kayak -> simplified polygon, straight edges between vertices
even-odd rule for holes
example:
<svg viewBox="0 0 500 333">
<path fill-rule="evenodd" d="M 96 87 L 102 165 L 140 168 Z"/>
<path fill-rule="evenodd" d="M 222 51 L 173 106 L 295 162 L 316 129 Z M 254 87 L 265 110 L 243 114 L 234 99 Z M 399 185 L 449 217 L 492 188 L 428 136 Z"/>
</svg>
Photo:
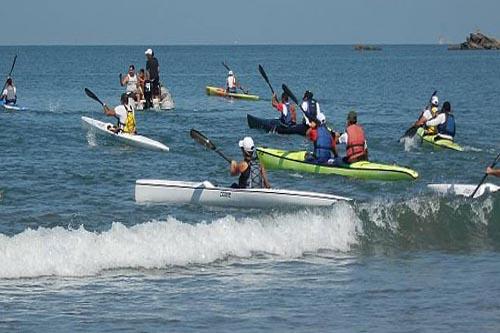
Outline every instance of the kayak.
<svg viewBox="0 0 500 333">
<path fill-rule="evenodd" d="M 462 151 L 465 149 L 459 145 L 455 143 L 451 140 L 445 139 L 438 139 L 436 140 L 437 135 L 424 135 L 425 130 L 423 129 L 425 128 L 419 127 L 417 131 L 417 135 L 425 142 L 441 147 L 450 149 L 458 151 Z"/>
<path fill-rule="evenodd" d="M 477 185 L 465 184 L 428 184 L 427 186 L 431 189 L 437 192 L 445 194 L 452 194 L 459 195 L 467 197 L 470 197 L 474 191 L 477 187 Z M 476 198 L 481 196 L 486 193 L 491 193 L 495 192 L 500 191 L 500 186 L 495 185 L 490 183 L 486 183 L 481 185 L 474 196 Z"/>
<path fill-rule="evenodd" d="M 214 87 L 210 86 L 206 86 L 206 91 L 207 95 L 211 95 L 224 97 L 249 100 L 255 100 L 253 101 L 259 100 L 259 96 L 255 95 L 239 93 L 230 93 L 228 92 L 223 88 Z"/>
<path fill-rule="evenodd" d="M 247 113 L 247 120 L 249 128 L 259 129 L 263 129 L 267 131 L 267 132 L 271 132 L 281 134 L 295 134 L 305 136 L 308 126 L 304 124 L 298 124 L 289 126 L 285 125 L 278 119 L 266 119 L 255 117 Z"/>
<path fill-rule="evenodd" d="M 0 106 L 2 106 L 5 110 L 12 111 L 24 111 L 29 109 L 25 107 L 21 107 L 16 104 L 5 104 L 5 101 L 1 100 L 3 101 L 0 101 Z"/>
<path fill-rule="evenodd" d="M 116 139 L 130 145 L 142 148 L 153 149 L 151 150 L 169 151 L 169 148 L 163 144 L 159 142 L 138 134 L 119 133 L 117 134 L 107 128 L 114 124 L 102 122 L 88 117 L 81 117 L 82 121 L 87 128 L 96 129 L 100 133 Z"/>
<path fill-rule="evenodd" d="M 330 206 L 340 201 L 350 201 L 353 199 L 334 195 L 311 192 L 271 189 L 238 189 L 223 187 L 217 187 L 208 181 L 200 182 L 193 182 L 147 179 L 141 179 L 136 181 L 135 192 L 135 202 L 140 203 L 183 204 L 191 204 L 228 207 L 245 208 L 271 208 L 291 206 L 311 207 Z"/>
<path fill-rule="evenodd" d="M 279 169 L 320 174 L 327 174 L 371 180 L 395 181 L 400 180 L 413 180 L 418 178 L 418 173 L 411 169 L 395 165 L 380 164 L 367 161 L 361 161 L 350 164 L 346 164 L 341 166 L 336 166 L 325 164 L 317 164 L 305 161 L 306 151 L 288 151 L 276 149 L 258 147 L 257 154 L 260 161 L 267 169 Z"/>
</svg>

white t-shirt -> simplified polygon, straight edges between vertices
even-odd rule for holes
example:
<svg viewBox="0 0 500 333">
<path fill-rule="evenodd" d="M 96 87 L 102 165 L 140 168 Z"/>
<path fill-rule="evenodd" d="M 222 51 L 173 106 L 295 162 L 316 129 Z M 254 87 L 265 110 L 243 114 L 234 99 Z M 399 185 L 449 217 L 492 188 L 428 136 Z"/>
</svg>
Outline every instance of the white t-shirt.
<svg viewBox="0 0 500 333">
<path fill-rule="evenodd" d="M 430 127 L 431 126 L 437 126 L 445 123 L 446 121 L 446 114 L 444 113 L 440 113 L 434 118 L 426 122 L 426 126 Z M 439 134 L 440 137 L 448 139 L 453 140 L 453 137 L 448 135 L 443 134 Z"/>
<path fill-rule="evenodd" d="M 16 95 L 16 87 L 9 87 L 5 88 L 2 94 L 6 96 L 6 99 L 13 100 L 11 99 L 15 99 Z"/>
<path fill-rule="evenodd" d="M 135 73 L 133 77 L 129 74 L 127 74 L 128 78 L 127 84 L 126 87 L 126 92 L 137 92 L 137 85 L 138 79 L 136 74 Z"/>
<path fill-rule="evenodd" d="M 232 76 L 228 76 L 227 78 L 227 82 L 228 88 L 230 88 L 231 89 L 236 88 L 236 80 L 234 75 Z"/>
<path fill-rule="evenodd" d="M 345 133 L 341 134 L 338 140 L 339 140 L 339 144 L 346 144 L 347 146 L 348 139 L 348 135 L 346 131 Z M 369 148 L 367 146 L 367 144 L 366 139 L 364 143 L 365 149 Z"/>
<path fill-rule="evenodd" d="M 124 105 L 120 105 L 114 108 L 115 113 L 119 120 L 120 124 L 126 124 L 127 118 L 127 109 Z"/>
</svg>

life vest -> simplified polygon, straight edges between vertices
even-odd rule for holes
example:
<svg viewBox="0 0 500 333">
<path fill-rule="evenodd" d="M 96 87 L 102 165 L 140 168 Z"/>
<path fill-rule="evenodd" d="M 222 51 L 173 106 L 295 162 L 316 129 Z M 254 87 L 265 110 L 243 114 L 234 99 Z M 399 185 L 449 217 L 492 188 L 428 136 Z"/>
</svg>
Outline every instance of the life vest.
<svg viewBox="0 0 500 333">
<path fill-rule="evenodd" d="M 437 128 L 438 134 L 440 134 L 450 136 L 453 138 L 455 135 L 455 122 L 454 117 L 453 115 L 449 113 L 445 113 L 446 119 L 446 121 L 442 124 L 438 125 Z"/>
<path fill-rule="evenodd" d="M 305 113 L 306 117 L 310 120 L 316 119 L 317 115 L 317 101 L 314 99 L 312 99 L 307 101 L 307 110 Z"/>
<path fill-rule="evenodd" d="M 262 188 L 263 180 L 262 178 L 260 165 L 256 158 L 253 158 L 249 161 L 247 161 L 248 167 L 244 172 L 240 174 L 238 184 L 239 188 Z"/>
<path fill-rule="evenodd" d="M 317 132 L 317 138 L 314 144 L 314 151 L 313 155 L 317 160 L 325 162 L 331 158 L 332 142 L 332 137 L 331 133 L 324 124 L 319 125 L 316 130 Z"/>
<path fill-rule="evenodd" d="M 362 127 L 356 124 L 351 124 L 353 125 L 348 126 L 346 130 L 347 136 L 348 136 L 347 140 L 346 151 L 346 159 L 348 163 L 352 163 L 362 159 L 362 158 L 366 156 L 365 141 L 366 141 L 364 131 Z"/>
<path fill-rule="evenodd" d="M 128 78 L 127 84 L 126 87 L 126 92 L 137 92 L 137 85 L 138 79 L 137 75 L 134 75 L 133 77 L 129 74 L 127 74 Z"/>
<path fill-rule="evenodd" d="M 135 117 L 133 109 L 130 105 L 126 105 L 128 106 L 124 106 L 127 112 L 127 115 L 125 123 L 121 123 L 119 118 L 117 116 L 118 120 L 118 127 L 121 131 L 125 133 L 134 134 L 136 131 L 136 126 Z"/>
<path fill-rule="evenodd" d="M 438 133 L 437 127 L 435 126 L 428 126 L 430 127 L 426 127 L 425 135 L 434 135 Z M 430 109 L 430 111 L 433 119 L 434 118 L 438 115 L 438 108 L 434 106 L 433 105 Z"/>
<path fill-rule="evenodd" d="M 282 103 L 282 109 L 280 118 L 280 122 L 286 125 L 291 125 L 292 123 L 292 118 L 291 111 L 290 102 L 286 102 L 288 103 Z"/>
</svg>

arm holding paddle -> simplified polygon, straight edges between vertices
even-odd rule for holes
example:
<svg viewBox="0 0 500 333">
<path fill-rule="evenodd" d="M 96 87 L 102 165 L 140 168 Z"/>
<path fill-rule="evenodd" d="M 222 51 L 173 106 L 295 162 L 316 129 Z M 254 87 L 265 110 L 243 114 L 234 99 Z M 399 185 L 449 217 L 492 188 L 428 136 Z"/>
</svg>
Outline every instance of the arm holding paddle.
<svg viewBox="0 0 500 333">
<path fill-rule="evenodd" d="M 488 167 L 486 170 L 486 174 L 498 177 L 500 177 L 500 169 L 496 169 L 491 167 Z"/>
</svg>

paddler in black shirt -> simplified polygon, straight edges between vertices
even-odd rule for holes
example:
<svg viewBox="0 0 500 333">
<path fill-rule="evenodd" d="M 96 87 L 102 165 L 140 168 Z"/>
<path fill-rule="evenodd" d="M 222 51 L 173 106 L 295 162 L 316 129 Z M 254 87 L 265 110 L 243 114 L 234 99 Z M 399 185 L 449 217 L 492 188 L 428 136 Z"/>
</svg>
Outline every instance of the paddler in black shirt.
<svg viewBox="0 0 500 333">
<path fill-rule="evenodd" d="M 146 68 L 149 74 L 149 79 L 151 82 L 151 87 L 153 98 L 159 98 L 160 96 L 160 88 L 159 69 L 159 65 L 158 61 L 156 57 L 154 57 L 154 53 L 152 49 L 146 49 L 145 54 L 147 59 Z"/>
</svg>

